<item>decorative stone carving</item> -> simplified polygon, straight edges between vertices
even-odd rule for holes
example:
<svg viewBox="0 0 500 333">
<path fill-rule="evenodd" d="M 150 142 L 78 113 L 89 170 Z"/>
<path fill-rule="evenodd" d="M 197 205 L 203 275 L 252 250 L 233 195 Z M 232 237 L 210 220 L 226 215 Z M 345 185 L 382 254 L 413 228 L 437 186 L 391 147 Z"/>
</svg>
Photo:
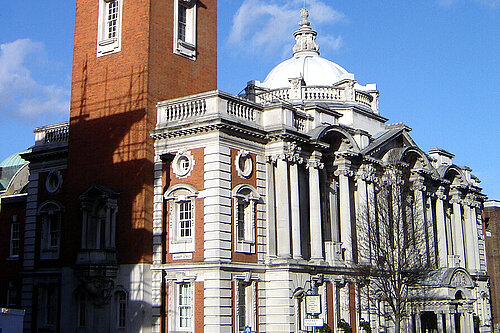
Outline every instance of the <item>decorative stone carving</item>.
<svg viewBox="0 0 500 333">
<path fill-rule="evenodd" d="M 114 289 L 115 285 L 114 281 L 112 279 L 104 277 L 95 277 L 91 278 L 82 278 L 82 285 L 85 290 L 90 297 L 93 303 L 98 306 L 108 304 L 111 298 L 113 289 Z"/>
<path fill-rule="evenodd" d="M 303 8 L 301 11 L 301 20 L 299 23 L 300 27 L 294 34 L 296 40 L 296 44 L 293 48 L 294 55 L 301 52 L 313 52 L 319 55 L 319 47 L 315 41 L 317 32 L 313 30 L 310 26 L 310 22 L 308 19 L 309 13 L 307 9 Z"/>
<path fill-rule="evenodd" d="M 253 169 L 253 161 L 251 156 L 249 152 L 247 151 L 240 150 L 237 155 L 235 161 L 235 166 L 238 173 L 238 176 L 242 178 L 248 178 L 251 176 Z"/>
<path fill-rule="evenodd" d="M 190 152 L 185 150 L 181 150 L 176 154 L 172 164 L 173 171 L 175 175 L 179 178 L 187 178 L 190 174 L 194 167 L 195 163 L 194 159 Z"/>
<path fill-rule="evenodd" d="M 447 197 L 445 193 L 445 188 L 442 186 L 440 186 L 436 192 L 436 195 L 439 200 L 444 200 L 442 201 L 446 200 Z"/>
<path fill-rule="evenodd" d="M 450 282 L 450 285 L 453 287 L 467 287 L 471 286 L 471 282 L 467 275 L 463 272 L 461 271 L 457 271 L 453 276 Z"/>
</svg>

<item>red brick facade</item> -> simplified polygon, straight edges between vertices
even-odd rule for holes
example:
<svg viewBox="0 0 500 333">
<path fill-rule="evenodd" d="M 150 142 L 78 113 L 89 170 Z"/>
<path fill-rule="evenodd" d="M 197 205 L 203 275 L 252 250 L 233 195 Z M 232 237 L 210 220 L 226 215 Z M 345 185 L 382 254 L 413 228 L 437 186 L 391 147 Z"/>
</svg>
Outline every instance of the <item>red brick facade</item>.
<svg viewBox="0 0 500 333">
<path fill-rule="evenodd" d="M 217 84 L 216 65 L 216 26 L 217 20 L 215 0 L 204 1 L 204 6 L 198 6 L 197 57 L 195 61 L 173 53 L 173 1 L 149 0 L 128 1 L 123 3 L 123 19 L 120 52 L 98 57 L 96 55 L 99 0 L 77 0 L 76 14 L 71 107 L 68 172 L 68 186 L 72 189 L 67 210 L 66 221 L 80 221 L 78 196 L 93 184 L 102 184 L 119 193 L 116 242 L 118 263 L 150 262 L 152 242 L 153 162 L 153 142 L 149 135 L 156 122 L 155 106 L 158 101 L 215 89 Z M 70 239 L 80 239 L 80 229 L 77 225 L 72 228 Z M 69 256 L 74 258 L 75 250 L 68 248 Z"/>
<path fill-rule="evenodd" d="M 488 274 L 490 278 L 491 302 L 492 306 L 492 321 L 494 326 L 500 325 L 500 202 L 495 206 L 485 207 L 483 213 L 483 226 L 485 230 L 486 248 L 488 270 Z"/>
</svg>

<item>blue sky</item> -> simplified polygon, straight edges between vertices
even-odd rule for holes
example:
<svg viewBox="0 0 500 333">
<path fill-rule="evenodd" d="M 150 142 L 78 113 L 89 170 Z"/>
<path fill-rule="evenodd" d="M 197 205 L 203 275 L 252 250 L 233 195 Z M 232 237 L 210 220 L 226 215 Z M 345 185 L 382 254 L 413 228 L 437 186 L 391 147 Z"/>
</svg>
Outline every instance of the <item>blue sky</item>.
<svg viewBox="0 0 500 333">
<path fill-rule="evenodd" d="M 361 84 L 377 83 L 380 94 L 380 111 L 391 123 L 402 122 L 414 129 L 411 135 L 425 152 L 432 147 L 439 147 L 455 153 L 455 164 L 469 166 L 483 182 L 484 193 L 492 199 L 500 199 L 499 145 L 500 137 L 500 0 L 345 1 L 307 0 L 313 26 L 318 32 L 318 42 L 322 56 L 339 64 L 352 73 Z M 31 145 L 34 139 L 32 131 L 36 126 L 68 120 L 75 0 L 0 1 L 0 160 Z M 291 48 L 303 0 L 219 0 L 219 89 L 235 94 L 241 91 L 249 80 L 262 80 L 274 66 L 291 55 Z"/>
</svg>

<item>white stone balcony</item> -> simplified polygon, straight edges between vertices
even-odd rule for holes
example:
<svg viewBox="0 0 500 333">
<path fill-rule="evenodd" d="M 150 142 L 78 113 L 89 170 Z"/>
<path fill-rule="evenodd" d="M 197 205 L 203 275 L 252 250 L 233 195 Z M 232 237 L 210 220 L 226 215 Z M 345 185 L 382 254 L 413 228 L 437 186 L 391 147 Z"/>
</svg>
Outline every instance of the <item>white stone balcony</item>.
<svg viewBox="0 0 500 333">
<path fill-rule="evenodd" d="M 35 146 L 51 145 L 60 144 L 66 145 L 68 141 L 69 135 L 69 122 L 64 122 L 62 123 L 54 124 L 36 128 L 34 131 L 35 135 Z"/>
<path fill-rule="evenodd" d="M 257 103 L 267 104 L 280 101 L 301 102 L 343 102 L 354 103 L 369 109 L 376 114 L 378 114 L 378 92 L 375 87 L 373 90 L 365 91 L 358 89 L 347 84 L 334 87 L 330 86 L 302 86 L 295 88 L 294 87 L 258 92 L 259 88 L 256 88 L 255 99 Z"/>
<path fill-rule="evenodd" d="M 256 104 L 245 99 L 219 91 L 208 92 L 157 103 L 157 128 L 170 127 L 186 123 L 201 122 L 210 120 L 216 118 L 230 120 L 256 126 L 262 126 L 261 121 L 262 108 Z"/>
</svg>

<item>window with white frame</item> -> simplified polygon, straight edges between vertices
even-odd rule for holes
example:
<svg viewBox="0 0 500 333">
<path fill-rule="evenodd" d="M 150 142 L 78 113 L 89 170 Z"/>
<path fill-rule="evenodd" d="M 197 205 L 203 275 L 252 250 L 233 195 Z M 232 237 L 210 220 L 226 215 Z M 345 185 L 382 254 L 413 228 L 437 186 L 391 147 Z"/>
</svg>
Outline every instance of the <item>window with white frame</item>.
<svg viewBox="0 0 500 333">
<path fill-rule="evenodd" d="M 256 310 L 256 282 L 237 279 L 235 282 L 235 319 L 236 332 L 244 332 L 245 327 L 250 327 L 254 331 L 256 327 L 256 318 L 255 314 Z"/>
<path fill-rule="evenodd" d="M 18 258 L 20 254 L 20 242 L 21 230 L 21 226 L 17 219 L 17 215 L 14 215 L 12 219 L 11 227 L 10 240 L 10 258 Z"/>
<path fill-rule="evenodd" d="M 177 286 L 177 308 L 178 318 L 177 325 L 179 330 L 191 330 L 193 327 L 193 288 L 192 283 L 178 283 Z"/>
<path fill-rule="evenodd" d="M 184 185 L 180 184 L 173 187 L 166 192 L 164 197 L 167 202 L 166 206 L 168 210 L 167 214 L 169 222 L 168 227 L 169 252 L 173 253 L 190 252 L 194 252 L 195 224 L 195 200 L 198 193 L 196 189 L 189 185 Z"/>
<path fill-rule="evenodd" d="M 62 214 L 63 208 L 61 204 L 55 201 L 50 201 L 40 205 L 39 214 L 41 225 L 40 259 L 56 259 L 59 257 L 60 247 L 60 233 L 62 218 Z"/>
<path fill-rule="evenodd" d="M 97 55 L 100 56 L 120 51 L 121 45 L 121 34 L 122 12 L 122 6 L 123 0 L 99 0 L 99 11 L 98 34 Z"/>
<path fill-rule="evenodd" d="M 196 59 L 196 0 L 174 0 L 174 7 L 174 52 L 192 59 Z"/>
<path fill-rule="evenodd" d="M 116 325 L 118 329 L 125 329 L 126 327 L 127 309 L 127 294 L 123 291 L 118 291 L 115 295 L 116 320 Z"/>
<path fill-rule="evenodd" d="M 260 199 L 260 196 L 254 188 L 249 185 L 238 185 L 233 191 L 233 206 L 234 224 L 235 246 L 236 252 L 255 253 L 256 213 L 256 205 Z"/>
</svg>

